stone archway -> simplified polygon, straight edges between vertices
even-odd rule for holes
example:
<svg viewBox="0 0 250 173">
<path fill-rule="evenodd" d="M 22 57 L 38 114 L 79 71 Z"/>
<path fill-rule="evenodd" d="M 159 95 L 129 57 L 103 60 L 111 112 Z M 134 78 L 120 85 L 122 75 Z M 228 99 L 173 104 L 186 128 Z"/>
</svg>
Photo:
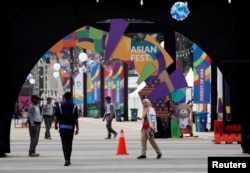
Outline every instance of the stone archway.
<svg viewBox="0 0 250 173">
<path fill-rule="evenodd" d="M 104 19 L 117 17 L 142 19 L 156 22 L 162 25 L 174 28 L 179 32 L 184 34 L 190 38 L 199 45 L 214 59 L 218 66 L 221 66 L 221 60 L 244 59 L 248 57 L 245 51 L 247 46 L 239 42 L 240 38 L 247 40 L 244 36 L 239 35 L 243 27 L 236 31 L 234 27 L 238 24 L 236 21 L 239 13 L 233 13 L 235 9 L 233 8 L 221 6 L 220 7 L 212 6 L 207 7 L 199 6 L 193 6 L 191 14 L 185 22 L 177 22 L 173 20 L 168 12 L 170 4 L 160 4 L 155 9 L 155 6 L 148 6 L 148 8 L 134 8 L 136 5 L 128 6 L 121 6 L 117 5 L 116 8 L 109 6 L 100 6 L 86 3 L 83 6 L 75 5 L 67 7 L 59 7 L 55 8 L 51 7 L 31 8 L 9 8 L 6 17 L 7 24 L 4 26 L 5 34 L 4 40 L 9 44 L 4 44 L 4 53 L 5 61 L 9 70 L 4 72 L 4 81 L 9 81 L 7 85 L 3 85 L 3 90 L 8 92 L 9 94 L 5 101 L 6 107 L 2 113 L 0 127 L 0 151 L 7 153 L 10 152 L 10 133 L 11 117 L 14 109 L 15 101 L 22 84 L 30 70 L 46 50 L 47 50 L 58 40 L 73 30 L 82 26 Z M 238 46 L 240 43 L 241 47 Z"/>
</svg>

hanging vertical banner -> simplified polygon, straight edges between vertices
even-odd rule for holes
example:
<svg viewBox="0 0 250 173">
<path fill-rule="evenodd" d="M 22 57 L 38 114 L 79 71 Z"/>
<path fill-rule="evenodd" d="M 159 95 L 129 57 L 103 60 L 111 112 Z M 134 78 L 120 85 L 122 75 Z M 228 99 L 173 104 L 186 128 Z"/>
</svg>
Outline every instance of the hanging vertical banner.
<svg viewBox="0 0 250 173">
<path fill-rule="evenodd" d="M 59 52 L 55 54 L 57 58 L 57 63 L 59 63 L 61 67 L 59 71 L 61 81 L 64 93 L 65 92 L 70 91 L 71 82 L 70 79 L 70 62 L 68 57 L 66 58 L 62 58 L 66 55 L 63 53 L 59 53 Z"/>
<path fill-rule="evenodd" d="M 113 82 L 112 91 L 112 95 L 115 96 L 113 100 L 112 98 L 113 101 L 116 105 L 117 106 L 121 104 L 123 104 L 124 96 L 124 73 L 123 62 L 119 61 L 114 61 L 112 64 L 112 78 Z"/>
<path fill-rule="evenodd" d="M 91 68 L 91 70 L 89 78 L 89 82 L 87 86 L 88 86 L 87 95 L 88 104 L 94 104 L 100 101 L 100 65 L 93 65 Z"/>
<path fill-rule="evenodd" d="M 73 92 L 74 96 L 74 103 L 79 104 L 83 104 L 83 73 L 79 73 L 81 72 L 77 73 L 77 74 L 75 78 L 74 93 Z"/>
<path fill-rule="evenodd" d="M 219 68 L 217 68 L 217 113 L 221 113 L 222 115 L 223 111 L 223 77 L 221 71 L 220 72 Z"/>
<path fill-rule="evenodd" d="M 95 80 L 94 83 L 94 99 L 96 103 L 98 100 L 98 91 L 97 80 Z"/>
<path fill-rule="evenodd" d="M 94 104 L 95 103 L 94 98 L 94 91 L 93 93 L 94 88 L 92 82 L 91 77 L 89 74 L 87 77 L 87 104 Z"/>
<path fill-rule="evenodd" d="M 112 82 L 113 69 L 112 65 L 104 65 L 104 79 L 105 83 L 104 88 L 104 94 L 105 98 L 107 96 L 111 96 L 109 97 L 113 98 L 112 95 L 112 87 L 113 83 L 112 85 L 113 80 Z M 112 100 L 113 102 L 113 99 Z"/>
<path fill-rule="evenodd" d="M 106 94 L 112 98 L 112 80 L 108 80 L 107 83 L 108 90 L 108 94 Z"/>
<path fill-rule="evenodd" d="M 116 85 L 116 104 L 120 104 L 121 100 L 120 95 L 121 92 L 120 91 L 121 86 L 120 88 L 120 78 L 119 77 L 115 79 L 117 80 L 115 81 Z"/>
<path fill-rule="evenodd" d="M 198 77 L 198 93 L 199 95 L 198 100 L 200 103 L 204 103 L 205 99 L 205 71 L 206 67 L 202 65 L 200 65 L 197 67 Z"/>
<path fill-rule="evenodd" d="M 200 48 L 195 44 L 193 44 L 193 52 L 194 72 L 194 103 L 201 104 L 209 104 L 210 102 L 210 96 L 211 88 L 210 84 L 211 72 L 211 60 L 209 56 Z"/>
</svg>

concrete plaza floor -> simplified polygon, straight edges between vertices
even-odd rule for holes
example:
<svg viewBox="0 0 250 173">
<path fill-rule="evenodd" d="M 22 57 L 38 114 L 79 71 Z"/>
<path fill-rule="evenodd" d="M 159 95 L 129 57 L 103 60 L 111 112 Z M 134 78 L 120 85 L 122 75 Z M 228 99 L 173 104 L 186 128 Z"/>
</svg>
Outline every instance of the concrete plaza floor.
<svg viewBox="0 0 250 173">
<path fill-rule="evenodd" d="M 227 144 L 223 143 L 219 144 L 212 143 L 213 137 L 213 132 L 193 132 L 198 138 L 157 138 L 156 140 L 163 154 L 162 159 L 156 159 L 156 154 L 148 142 L 147 159 L 139 160 L 137 158 L 140 154 L 140 121 L 113 122 L 113 127 L 119 134 L 116 139 L 106 140 L 104 138 L 107 134 L 105 124 L 101 118 L 88 118 L 82 117 L 79 119 L 80 125 L 80 131 L 78 135 L 74 137 L 72 157 L 72 165 L 65 167 L 59 134 L 53 127 L 51 130 L 52 136 L 52 140 L 48 140 L 44 139 L 45 128 L 42 126 L 37 152 L 40 153 L 40 157 L 33 158 L 28 156 L 29 140 L 28 129 L 14 126 L 14 121 L 13 119 L 11 130 L 11 153 L 7 153 L 8 157 L 0 158 L 0 173 L 29 173 L 33 172 L 60 173 L 80 173 L 84 172 L 89 173 L 150 173 L 163 172 L 174 173 L 179 172 L 192 173 L 196 172 L 203 173 L 207 173 L 207 159 L 211 156 L 242 157 L 249 157 L 249 155 L 242 153 L 240 144 Z M 125 146 L 128 154 L 121 155 L 117 155 L 118 144 L 120 139 L 120 132 L 122 128 L 124 132 Z"/>
</svg>

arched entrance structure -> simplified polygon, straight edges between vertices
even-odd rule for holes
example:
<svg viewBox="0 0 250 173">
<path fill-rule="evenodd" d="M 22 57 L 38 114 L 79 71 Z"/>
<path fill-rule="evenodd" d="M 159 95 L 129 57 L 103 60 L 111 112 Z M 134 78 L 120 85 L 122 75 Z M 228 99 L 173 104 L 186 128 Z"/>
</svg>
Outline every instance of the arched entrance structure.
<svg viewBox="0 0 250 173">
<path fill-rule="evenodd" d="M 3 48 L 4 58 L 3 62 L 6 69 L 3 74 L 3 86 L 2 90 L 8 94 L 4 99 L 4 104 L 1 115 L 0 128 L 0 153 L 10 153 L 10 134 L 11 118 L 15 107 L 15 103 L 17 96 L 26 77 L 39 58 L 59 40 L 68 34 L 83 26 L 94 26 L 96 22 L 108 19 L 121 18 L 135 18 L 154 22 L 166 28 L 170 27 L 191 39 L 203 49 L 221 69 L 225 60 L 245 60 L 249 59 L 244 42 L 248 39 L 247 35 L 248 27 L 239 23 L 241 21 L 247 20 L 247 16 L 239 14 L 243 11 L 227 4 L 220 4 L 219 6 L 208 4 L 190 4 L 190 15 L 183 21 L 177 21 L 172 18 L 169 11 L 172 5 L 170 1 L 148 2 L 145 1 L 143 8 L 138 1 L 138 5 L 129 3 L 129 1 L 122 2 L 101 2 L 97 4 L 93 1 L 84 1 L 82 5 L 63 6 L 53 7 L 38 7 L 34 8 L 14 7 L 9 7 L 4 16 L 6 23 L 3 28 L 4 32 L 3 40 L 4 46 Z M 230 79 L 230 73 L 225 73 L 224 76 Z M 169 55 L 174 58 L 174 52 Z M 233 82 L 237 82 L 236 77 Z M 236 108 L 241 106 L 235 105 Z"/>
</svg>

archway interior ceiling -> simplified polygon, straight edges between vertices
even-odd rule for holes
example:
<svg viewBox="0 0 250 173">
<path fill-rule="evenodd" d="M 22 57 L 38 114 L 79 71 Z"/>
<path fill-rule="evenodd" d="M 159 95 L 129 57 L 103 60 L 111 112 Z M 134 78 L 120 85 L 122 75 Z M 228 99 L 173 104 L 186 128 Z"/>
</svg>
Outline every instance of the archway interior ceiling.
<svg viewBox="0 0 250 173">
<path fill-rule="evenodd" d="M 158 0 L 154 1 L 150 0 L 143 0 L 143 5 L 141 4 L 141 0 L 133 0 L 133 3 L 130 2 L 132 1 L 127 0 L 111 1 L 103 0 L 99 0 L 98 2 L 95 0 L 85 0 L 84 3 L 78 3 L 78 5 L 85 5 L 99 7 L 111 6 L 114 7 L 125 7 L 123 6 L 130 7 L 136 7 L 134 8 L 143 7 L 157 7 L 159 8 L 165 6 L 169 6 L 176 2 L 176 0 L 166 0 L 168 1 Z M 228 2 L 228 0 L 221 0 L 217 2 L 216 2 L 209 0 L 198 1 L 194 0 L 186 0 L 187 3 L 193 6 L 212 6 L 229 5 Z"/>
<path fill-rule="evenodd" d="M 227 9 L 217 8 L 213 9 L 213 14 L 207 11 L 211 7 L 203 9 L 204 7 L 198 10 L 203 15 L 197 15 L 197 11 L 198 6 L 192 8 L 192 11 L 190 15 L 187 19 L 187 21 L 179 22 L 173 21 L 167 11 L 167 8 L 163 8 L 159 9 L 159 17 L 154 19 L 152 14 L 145 13 L 141 13 L 143 8 L 139 9 L 137 13 L 134 11 L 130 14 L 134 17 L 153 21 L 165 27 L 167 26 L 171 26 L 171 28 L 181 33 L 191 39 L 202 47 L 204 51 L 209 53 L 210 57 L 214 60 L 219 67 L 221 66 L 220 62 L 222 58 L 231 59 L 237 57 L 235 49 L 237 42 L 235 38 L 229 39 L 233 37 L 230 31 L 234 27 L 230 27 L 230 18 L 232 17 L 224 18 L 223 21 L 223 25 L 214 26 L 210 25 L 212 18 L 216 24 L 222 21 L 219 11 L 227 12 L 228 15 Z M 100 21 L 100 15 L 94 14 L 90 16 L 88 14 L 89 10 L 86 10 L 86 8 L 91 8 L 95 11 L 97 7 L 100 11 L 105 11 L 109 13 L 111 18 L 114 18 L 115 15 L 111 12 L 104 10 L 99 9 L 97 6 L 93 6 L 89 7 L 87 6 L 78 6 L 78 8 L 80 19 L 77 24 L 73 22 L 75 24 L 71 27 L 73 31 L 77 26 L 81 27 L 83 23 L 86 24 L 93 24 L 97 21 Z M 204 16 L 204 20 L 209 18 L 208 22 L 204 22 L 204 24 L 198 27 L 197 22 L 203 18 Z M 121 10 L 121 16 L 126 16 L 131 17 L 126 13 Z M 63 31 L 67 34 L 70 29 L 65 29 L 65 23 L 63 23 L 64 27 Z M 53 35 L 59 35 L 56 32 L 51 34 L 51 41 L 55 36 Z M 224 30 L 222 34 L 221 31 L 217 31 L 217 36 L 214 35 L 216 29 Z M 222 41 L 224 38 L 227 38 L 226 41 Z M 76 13 L 72 17 L 76 18 Z M 208 34 L 207 30 L 210 30 L 210 34 Z M 46 17 L 52 16 L 52 13 Z M 45 40 L 43 45 L 47 44 Z M 106 12 L 104 16 L 107 18 Z M 212 15 L 217 17 L 209 17 Z M 55 23 L 55 21 L 51 21 L 51 23 Z M 63 28 L 62 26 L 56 29 Z M 225 48 L 222 51 L 221 47 Z M 215 47 L 219 48 L 221 49 L 215 49 Z M 131 8 L 134 10 L 137 8 Z M 189 27 L 193 25 L 195 27 Z M 223 29 L 227 27 L 227 30 Z M 228 34 L 224 34 L 228 31 Z M 69 27 L 69 25 L 66 26 Z"/>
<path fill-rule="evenodd" d="M 169 74 L 166 70 L 174 61 L 162 46 L 154 38 L 147 34 L 142 42 L 139 42 L 124 35 L 124 33 L 129 24 L 128 20 L 120 19 L 112 19 L 110 26 L 109 32 L 104 31 L 90 26 L 85 26 L 73 32 L 66 36 L 55 44 L 46 54 L 52 54 L 56 56 L 58 63 L 62 63 L 62 58 L 69 48 L 74 46 L 78 46 L 84 49 L 94 51 L 98 53 L 103 56 L 105 61 L 107 61 L 113 58 L 118 59 L 126 63 L 133 68 L 139 73 L 139 77 L 136 84 L 140 84 L 144 81 L 148 84 L 156 78 L 160 79 L 161 83 L 155 90 L 151 92 L 149 96 L 148 96 L 151 101 L 161 98 L 170 94 L 173 92 L 183 88 L 188 87 L 185 77 L 180 69 L 176 69 L 173 73 Z"/>
</svg>

